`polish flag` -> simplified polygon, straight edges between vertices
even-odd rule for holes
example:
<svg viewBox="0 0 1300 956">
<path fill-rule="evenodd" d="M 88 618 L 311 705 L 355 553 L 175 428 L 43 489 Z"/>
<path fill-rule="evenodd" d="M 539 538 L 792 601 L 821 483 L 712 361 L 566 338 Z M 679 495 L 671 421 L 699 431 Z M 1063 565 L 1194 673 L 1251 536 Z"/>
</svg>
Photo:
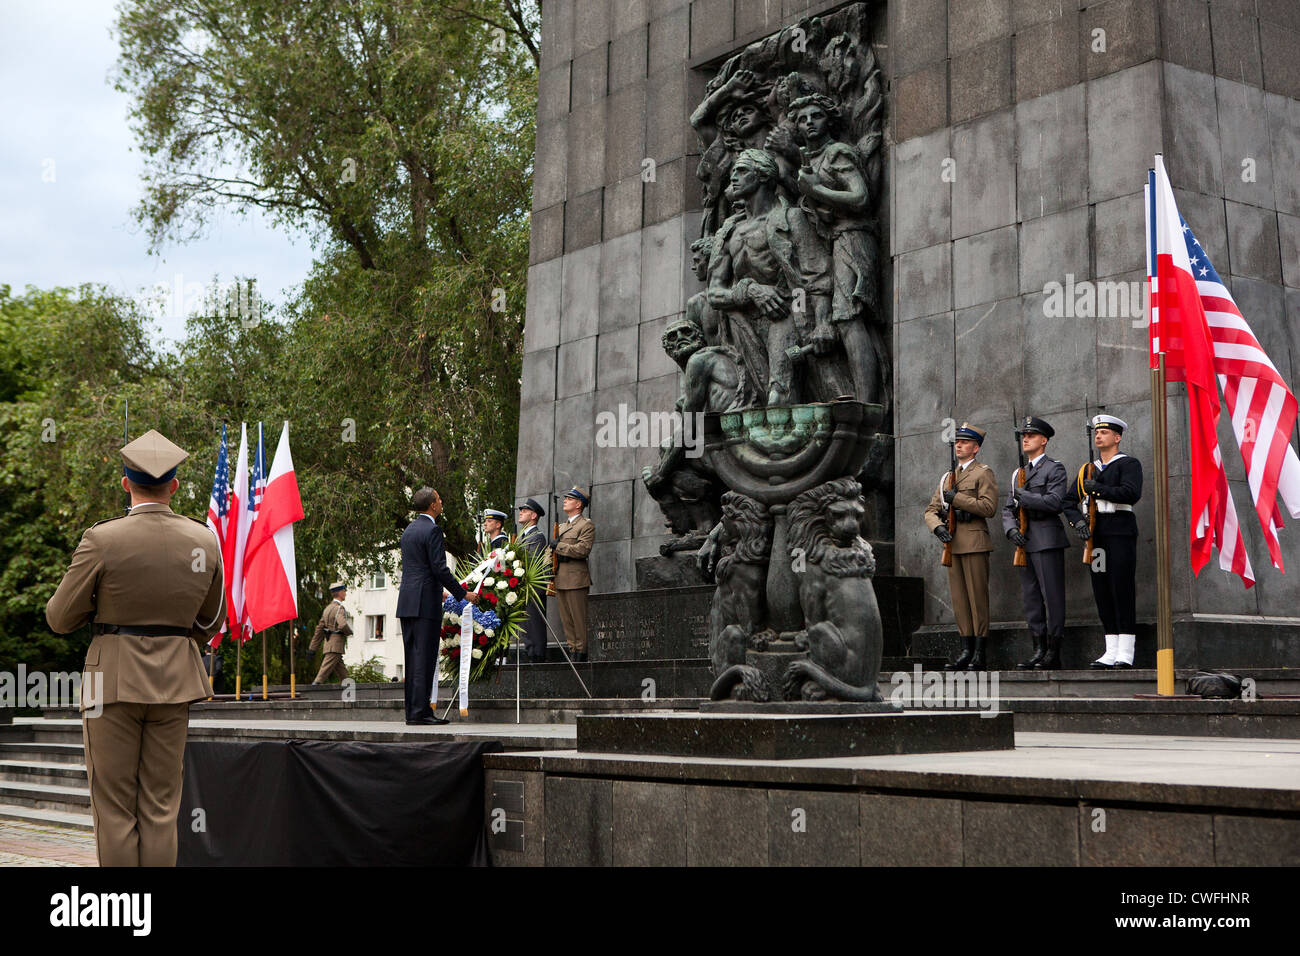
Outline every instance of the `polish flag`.
<svg viewBox="0 0 1300 956">
<path fill-rule="evenodd" d="M 272 625 L 297 618 L 297 587 L 293 524 L 304 517 L 289 446 L 287 420 L 284 425 L 259 508 L 246 546 L 245 569 L 246 619 L 253 632 L 261 632 Z"/>
<path fill-rule="evenodd" d="M 227 630 L 232 635 L 240 634 L 244 614 L 245 592 L 245 552 L 253 516 L 249 506 L 249 474 L 247 462 L 247 426 L 244 422 L 241 426 L 241 438 L 236 465 L 235 480 L 231 488 L 230 509 L 233 519 L 233 528 L 228 528 L 223 549 L 223 562 L 226 573 Z M 247 635 L 241 635 L 241 639 L 247 639 Z M 219 640 L 219 634 L 214 640 Z"/>
<path fill-rule="evenodd" d="M 1153 364 L 1161 352 L 1165 353 L 1167 380 L 1185 382 L 1188 403 L 1191 492 L 1189 531 L 1189 554 L 1194 574 L 1209 562 L 1213 549 L 1218 548 L 1220 568 L 1237 574 L 1248 589 L 1255 579 L 1241 535 L 1235 507 L 1223 467 L 1217 435 L 1220 409 L 1213 337 L 1191 261 L 1187 236 L 1190 231 L 1178 211 L 1161 156 L 1157 156 L 1148 183 L 1148 228 L 1150 287 L 1150 353 Z"/>
</svg>

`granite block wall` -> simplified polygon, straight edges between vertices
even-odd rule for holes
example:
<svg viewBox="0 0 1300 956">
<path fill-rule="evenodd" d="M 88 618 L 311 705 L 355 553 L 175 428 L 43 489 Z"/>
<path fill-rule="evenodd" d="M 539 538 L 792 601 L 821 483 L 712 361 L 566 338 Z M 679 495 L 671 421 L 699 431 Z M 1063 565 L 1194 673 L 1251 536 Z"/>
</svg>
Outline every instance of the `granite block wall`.
<svg viewBox="0 0 1300 956">
<path fill-rule="evenodd" d="M 1262 0 L 1070 0 L 891 0 L 889 18 L 893 58 L 892 251 L 895 267 L 895 330 L 898 457 L 896 511 L 898 573 L 925 577 L 927 624 L 951 623 L 945 570 L 938 563 L 939 546 L 921 525 L 920 513 L 945 467 L 944 418 L 969 419 L 991 430 L 980 457 L 994 468 L 1004 491 L 1016 465 L 1011 409 L 1047 418 L 1059 431 L 1048 450 L 1073 473 L 1085 458 L 1084 403 L 1102 404 L 1131 423 L 1122 449 L 1151 465 L 1150 407 L 1146 349 L 1142 187 L 1154 153 L 1162 152 L 1182 211 L 1284 377 L 1293 383 L 1300 368 L 1297 318 L 1300 245 L 1295 213 L 1300 177 L 1300 106 L 1292 76 L 1300 59 L 1299 6 Z M 1169 405 L 1175 614 L 1288 615 L 1286 579 L 1271 568 L 1226 421 L 1220 437 L 1246 543 L 1260 583 L 1250 592 L 1217 568 L 1217 559 L 1194 580 L 1187 565 L 1187 424 L 1180 386 L 1172 386 Z M 1046 307 L 1048 284 L 1068 282 L 1111 282 L 1114 295 L 1139 288 L 1142 297 L 1126 309 L 1114 298 L 1100 316 L 1054 315 Z M 1009 545 L 999 539 L 993 557 L 992 618 L 1015 622 L 1022 616 Z M 1096 620 L 1087 575 L 1077 545 L 1067 557 L 1068 619 Z M 1150 487 L 1137 512 L 1142 534 L 1140 576 L 1154 576 L 1152 499 Z M 1154 589 L 1139 588 L 1139 616 L 1154 617 Z M 1300 562 L 1300 539 L 1282 533 L 1286 562 Z"/>
<path fill-rule="evenodd" d="M 888 85 L 888 255 L 894 319 L 897 573 L 925 578 L 927 624 L 951 623 L 946 576 L 919 516 L 948 458 L 940 433 L 946 418 L 968 418 L 991 431 L 982 454 L 1005 489 L 1016 463 L 1011 410 L 1045 416 L 1059 431 L 1049 450 L 1073 471 L 1084 460 L 1084 399 L 1131 422 L 1123 449 L 1151 463 L 1149 384 L 1146 365 L 1142 187 L 1154 153 L 1163 152 L 1181 209 L 1284 376 L 1295 383 L 1300 363 L 1300 6 L 1288 0 L 892 0 L 878 4 L 878 50 Z M 671 408 L 678 374 L 659 346 L 659 335 L 700 285 L 689 270 L 687 250 L 699 227 L 698 144 L 687 120 L 713 64 L 783 25 L 842 5 L 801 0 L 549 0 L 544 20 L 517 492 L 520 499 L 578 483 L 590 485 L 599 532 L 596 591 L 630 590 L 635 562 L 666 540 L 661 515 L 638 479 L 658 450 L 595 448 L 595 415 L 625 402 L 645 411 Z M 1186 563 L 1186 426 L 1181 391 L 1173 386 L 1170 401 L 1175 614 L 1295 615 L 1283 578 L 1269 567 L 1235 448 L 1222 430 L 1228 471 L 1259 584 L 1249 592 L 1212 565 L 1194 580 Z M 1104 315 L 1050 315 L 1049 283 L 1112 282 Z M 1009 547 L 1001 540 L 994 554 L 993 619 L 1012 622 L 1022 617 Z M 1070 619 L 1094 619 L 1088 579 L 1076 546 L 1067 560 Z M 1143 556 L 1151 555 L 1153 525 L 1150 491 L 1138 509 Z M 1300 540 L 1290 527 L 1282 535 L 1285 561 L 1300 568 Z M 1139 617 L 1154 615 L 1152 589 L 1139 589 Z M 646 159 L 654 160 L 655 181 L 642 181 Z M 1119 300 L 1137 288 L 1137 303 Z"/>
</svg>

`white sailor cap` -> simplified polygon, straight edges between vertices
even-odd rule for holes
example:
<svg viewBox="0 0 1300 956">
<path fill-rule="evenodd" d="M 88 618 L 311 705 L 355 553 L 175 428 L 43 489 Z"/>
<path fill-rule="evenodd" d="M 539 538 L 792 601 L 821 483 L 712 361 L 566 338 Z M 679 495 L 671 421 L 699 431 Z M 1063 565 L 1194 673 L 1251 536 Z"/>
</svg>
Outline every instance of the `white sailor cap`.
<svg viewBox="0 0 1300 956">
<path fill-rule="evenodd" d="M 496 518 L 504 522 L 509 517 L 506 513 L 497 509 L 485 508 L 483 512 L 484 516 L 487 517 Z"/>
<path fill-rule="evenodd" d="M 1090 423 L 1093 428 L 1102 427 L 1106 427 L 1114 430 L 1122 434 L 1128 427 L 1127 423 L 1121 419 L 1115 416 L 1104 414 L 1099 414 L 1094 416 Z"/>
</svg>

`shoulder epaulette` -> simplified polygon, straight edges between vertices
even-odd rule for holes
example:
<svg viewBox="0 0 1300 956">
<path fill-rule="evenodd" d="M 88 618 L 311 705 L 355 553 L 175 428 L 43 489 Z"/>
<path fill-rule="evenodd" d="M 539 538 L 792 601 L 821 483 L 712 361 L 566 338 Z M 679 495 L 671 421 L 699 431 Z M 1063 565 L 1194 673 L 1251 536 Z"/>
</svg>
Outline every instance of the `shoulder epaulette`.
<svg viewBox="0 0 1300 956">
<path fill-rule="evenodd" d="M 95 522 L 91 527 L 92 529 L 106 523 L 126 517 L 123 513 L 122 515 L 118 515 Z"/>
</svg>

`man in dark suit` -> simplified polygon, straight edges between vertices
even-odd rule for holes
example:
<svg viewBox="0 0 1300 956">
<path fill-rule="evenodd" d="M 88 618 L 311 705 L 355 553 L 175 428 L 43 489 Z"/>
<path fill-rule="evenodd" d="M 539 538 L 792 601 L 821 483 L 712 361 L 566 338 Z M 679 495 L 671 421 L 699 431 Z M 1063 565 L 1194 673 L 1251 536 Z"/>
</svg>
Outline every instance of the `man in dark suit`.
<svg viewBox="0 0 1300 956">
<path fill-rule="evenodd" d="M 1020 425 L 1019 435 L 1026 462 L 1023 487 L 1018 469 L 1011 482 L 1011 489 L 1003 509 L 1003 529 L 1015 546 L 1025 548 L 1028 564 L 1019 568 L 1025 613 L 1035 651 L 1031 658 L 1017 665 L 1021 669 L 1059 669 L 1065 614 L 1064 549 L 1070 546 L 1060 519 L 1068 484 L 1064 466 L 1044 453 L 1054 430 L 1045 420 L 1027 416 Z M 1020 516 L 1022 509 L 1027 519 L 1027 531 L 1020 531 Z"/>
<path fill-rule="evenodd" d="M 539 519 L 545 516 L 545 510 L 535 499 L 529 498 L 517 508 L 520 527 L 517 543 L 532 552 L 545 552 L 548 546 L 546 535 L 538 525 Z M 530 603 L 524 631 L 525 650 L 530 663 L 544 663 L 546 658 L 546 612 L 544 600 Z"/>
<path fill-rule="evenodd" d="M 406 725 L 427 725 L 449 723 L 435 714 L 437 687 L 436 679 L 437 655 L 443 612 L 444 589 L 457 598 L 478 604 L 478 593 L 467 593 L 448 567 L 443 532 L 436 521 L 443 508 L 438 492 L 425 486 L 416 492 L 412 501 L 413 509 L 419 513 L 401 536 L 402 572 L 396 613 L 401 625 L 405 656 L 404 680 Z"/>
</svg>

